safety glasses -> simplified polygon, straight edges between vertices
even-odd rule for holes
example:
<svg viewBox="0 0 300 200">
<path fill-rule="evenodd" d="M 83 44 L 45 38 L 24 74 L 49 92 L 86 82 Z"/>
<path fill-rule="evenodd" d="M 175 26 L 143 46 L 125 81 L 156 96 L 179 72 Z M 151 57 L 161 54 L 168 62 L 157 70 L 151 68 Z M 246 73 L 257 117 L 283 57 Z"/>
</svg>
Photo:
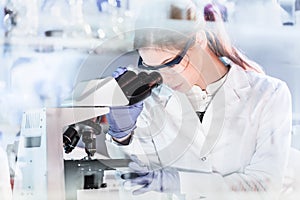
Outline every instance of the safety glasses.
<svg viewBox="0 0 300 200">
<path fill-rule="evenodd" d="M 167 67 L 171 68 L 180 63 L 190 47 L 194 44 L 195 40 L 195 37 L 191 37 L 193 38 L 189 39 L 185 46 L 183 50 L 170 61 L 167 62 L 160 65 L 153 66 L 145 64 L 143 61 L 140 55 L 138 63 L 138 68 L 146 70 L 158 70 L 163 68 L 167 68 Z"/>
</svg>

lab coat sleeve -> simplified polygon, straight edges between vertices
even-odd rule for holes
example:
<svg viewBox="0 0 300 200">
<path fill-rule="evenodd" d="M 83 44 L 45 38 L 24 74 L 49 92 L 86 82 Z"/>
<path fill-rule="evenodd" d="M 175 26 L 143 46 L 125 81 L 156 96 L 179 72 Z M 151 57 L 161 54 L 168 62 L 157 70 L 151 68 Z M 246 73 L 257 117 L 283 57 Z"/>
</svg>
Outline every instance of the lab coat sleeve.
<svg viewBox="0 0 300 200">
<path fill-rule="evenodd" d="M 210 173 L 188 172 L 179 172 L 181 189 L 181 194 L 185 195 L 185 199 L 187 200 L 194 199 L 203 199 L 201 198 L 210 199 L 235 200 L 234 194 L 232 192 L 227 185 L 223 176 L 217 173 Z"/>
<path fill-rule="evenodd" d="M 116 143 L 118 142 L 113 141 L 112 137 L 109 134 L 108 136 L 107 134 L 105 144 L 106 142 L 107 151 L 110 158 L 118 159 L 129 158 L 131 154 L 138 154 L 143 155 L 145 154 L 141 145 L 138 141 L 132 138 L 131 142 L 127 145 L 123 145 Z"/>
<path fill-rule="evenodd" d="M 10 179 L 8 163 L 6 152 L 0 147 L 0 199 L 3 200 L 11 200 L 12 198 L 12 192 L 10 184 Z"/>
<path fill-rule="evenodd" d="M 286 84 L 281 82 L 270 96 L 270 98 L 266 99 L 266 103 L 262 112 L 260 119 L 260 123 L 256 139 L 256 148 L 251 161 L 248 166 L 246 166 L 242 173 L 238 173 L 229 175 L 225 178 L 232 189 L 238 191 L 263 191 L 272 193 L 276 193 L 280 192 L 281 185 L 283 180 L 283 176 L 287 165 L 288 157 L 288 153 L 290 148 L 292 115 L 291 104 L 291 96 Z"/>
<path fill-rule="evenodd" d="M 271 93 L 264 104 L 262 112 L 260 116 L 260 123 L 257 133 L 252 133 L 256 135 L 256 149 L 249 164 L 246 166 L 239 172 L 221 176 L 220 174 L 214 173 L 208 174 L 184 172 L 180 172 L 181 187 L 182 193 L 191 194 L 213 195 L 213 196 L 226 193 L 234 195 L 243 194 L 251 195 L 251 197 L 244 199 L 276 199 L 280 190 L 283 179 L 283 175 L 287 164 L 289 150 L 290 146 L 291 118 L 292 114 L 291 107 L 291 95 L 285 83 L 280 82 Z M 245 198 L 237 197 L 237 199 L 243 199 Z"/>
</svg>

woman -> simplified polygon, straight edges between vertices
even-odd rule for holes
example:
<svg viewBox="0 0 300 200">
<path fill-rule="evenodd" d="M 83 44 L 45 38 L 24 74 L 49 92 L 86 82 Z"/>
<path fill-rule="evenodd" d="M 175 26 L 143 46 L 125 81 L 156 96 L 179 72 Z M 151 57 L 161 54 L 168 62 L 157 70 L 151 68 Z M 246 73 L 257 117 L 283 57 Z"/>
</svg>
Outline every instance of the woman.
<svg viewBox="0 0 300 200">
<path fill-rule="evenodd" d="M 290 93 L 285 83 L 277 79 L 265 75 L 257 64 L 245 58 L 237 49 L 232 46 L 223 31 L 222 22 L 219 13 L 215 10 L 215 22 L 200 27 L 198 22 L 175 22 L 171 20 L 159 28 L 143 28 L 136 31 L 135 36 L 135 46 L 140 56 L 138 66 L 144 70 L 157 71 L 162 75 L 164 83 L 162 87 L 157 88 L 150 97 L 143 102 L 132 106 L 113 108 L 107 116 L 110 125 L 109 136 L 107 142 L 108 151 L 112 157 L 121 156 L 120 152 L 137 155 L 131 157 L 133 162 L 128 166 L 140 176 L 129 181 L 133 186 L 137 185 L 141 187 L 135 190 L 133 194 L 141 194 L 149 191 L 153 191 L 185 195 L 186 198 L 241 199 L 245 196 L 250 199 L 276 199 L 279 193 L 287 160 L 290 143 L 291 119 L 291 100 Z"/>
</svg>

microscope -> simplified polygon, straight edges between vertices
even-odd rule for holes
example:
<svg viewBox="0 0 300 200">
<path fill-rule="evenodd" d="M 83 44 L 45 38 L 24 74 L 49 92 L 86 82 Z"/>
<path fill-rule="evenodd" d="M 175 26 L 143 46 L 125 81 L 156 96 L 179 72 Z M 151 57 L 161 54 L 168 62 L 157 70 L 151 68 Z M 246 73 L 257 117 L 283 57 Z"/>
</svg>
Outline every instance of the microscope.
<svg viewBox="0 0 300 200">
<path fill-rule="evenodd" d="M 130 159 L 111 159 L 103 156 L 103 159 L 95 159 L 96 149 L 96 136 L 102 134 L 106 134 L 110 126 L 105 123 L 101 123 L 101 119 L 105 114 L 109 113 L 109 107 L 132 105 L 146 98 L 151 94 L 151 90 L 162 83 L 162 78 L 160 74 L 156 72 L 148 74 L 144 72 L 136 73 L 132 71 L 128 71 L 117 78 L 109 77 L 84 81 L 77 84 L 74 89 L 71 98 L 65 102 L 61 107 L 55 108 L 45 108 L 23 112 L 16 168 L 16 172 L 14 180 L 13 199 L 18 200 L 22 199 L 39 200 L 55 199 L 56 200 L 75 200 L 86 199 L 88 196 L 79 195 L 85 192 L 96 192 L 102 199 L 106 199 L 105 193 L 108 199 L 112 199 L 112 193 L 118 193 L 118 184 L 112 180 L 116 169 L 127 168 Z M 84 147 L 85 156 L 79 159 L 66 159 L 66 155 L 71 154 L 77 147 L 81 139 Z"/>
</svg>

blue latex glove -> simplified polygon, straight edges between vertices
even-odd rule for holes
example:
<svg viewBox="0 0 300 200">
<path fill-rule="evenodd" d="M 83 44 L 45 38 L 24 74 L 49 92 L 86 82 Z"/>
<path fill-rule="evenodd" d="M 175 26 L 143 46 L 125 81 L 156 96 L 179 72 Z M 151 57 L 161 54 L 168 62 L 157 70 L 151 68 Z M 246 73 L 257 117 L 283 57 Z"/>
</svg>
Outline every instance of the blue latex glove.
<svg viewBox="0 0 300 200">
<path fill-rule="evenodd" d="M 136 127 L 136 121 L 143 108 L 143 104 L 144 103 L 140 102 L 133 105 L 127 106 L 112 107 L 110 108 L 110 112 L 106 115 L 109 125 L 109 129 L 108 134 L 115 138 L 121 138 L 126 136 L 132 132 Z"/>
<path fill-rule="evenodd" d="M 108 134 L 115 138 L 122 138 L 126 136 L 132 132 L 136 127 L 136 121 L 143 108 L 143 102 L 140 102 L 133 105 L 125 106 L 112 107 L 110 108 L 110 112 L 106 115 L 109 125 L 109 129 Z M 123 67 L 119 67 L 113 72 L 112 77 L 117 78 L 123 74 L 127 71 L 127 68 Z"/>
<path fill-rule="evenodd" d="M 128 71 L 126 67 L 119 67 L 113 72 L 112 76 L 115 78 L 117 78 L 123 74 Z"/>
<path fill-rule="evenodd" d="M 129 164 L 129 168 L 139 175 L 139 177 L 128 180 L 127 179 L 127 183 L 129 181 L 131 186 L 135 186 L 138 185 L 143 186 L 133 191 L 133 194 L 136 195 L 142 194 L 151 191 L 161 192 L 168 193 L 172 193 L 179 194 L 180 192 L 180 181 L 178 171 L 173 168 L 168 167 L 154 170 L 150 170 L 148 166 L 144 165 L 136 156 L 131 156 L 132 163 L 131 161 Z"/>
</svg>

